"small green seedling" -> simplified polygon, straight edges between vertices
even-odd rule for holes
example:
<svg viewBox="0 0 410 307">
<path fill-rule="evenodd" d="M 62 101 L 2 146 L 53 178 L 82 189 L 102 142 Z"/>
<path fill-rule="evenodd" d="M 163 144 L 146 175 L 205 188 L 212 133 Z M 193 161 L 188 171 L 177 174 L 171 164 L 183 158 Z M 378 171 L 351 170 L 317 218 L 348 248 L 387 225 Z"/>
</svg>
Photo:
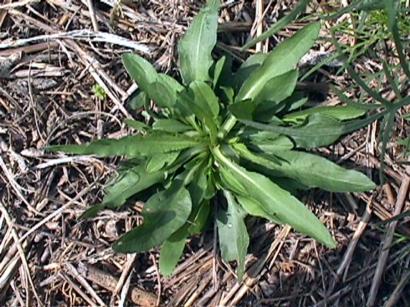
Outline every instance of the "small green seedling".
<svg viewBox="0 0 410 307">
<path fill-rule="evenodd" d="M 104 89 L 104 88 L 99 85 L 97 83 L 93 85 L 92 90 L 93 94 L 96 98 L 100 100 L 104 100 L 107 99 L 107 94 Z"/>
<path fill-rule="evenodd" d="M 84 217 L 92 217 L 104 208 L 117 209 L 123 206 L 131 197 L 146 200 L 142 213 L 144 222 L 121 237 L 113 246 L 116 251 L 127 253 L 144 252 L 160 245 L 160 270 L 165 275 L 171 274 L 183 252 L 187 237 L 202 233 L 211 220 L 215 222 L 218 230 L 220 252 L 225 261 L 237 260 L 237 272 L 239 280 L 243 276 L 249 240 L 245 219 L 249 215 L 264 218 L 274 223 L 291 225 L 298 232 L 308 235 L 328 247 L 334 248 L 336 244 L 326 227 L 294 196 L 297 190 L 317 187 L 332 192 L 355 192 L 371 190 L 376 186 L 368 177 L 354 170 L 347 170 L 317 155 L 308 153 L 304 150 L 331 144 L 344 134 L 345 121 L 363 115 L 363 111 L 350 107 L 303 108 L 307 100 L 295 89 L 298 78 L 297 62 L 312 46 L 317 38 L 320 27 L 318 23 L 308 25 L 267 54 L 254 54 L 233 73 L 229 58 L 223 57 L 214 62 L 211 54 L 217 40 L 218 1 L 212 0 L 197 16 L 179 44 L 179 68 L 183 83 L 156 71 L 148 61 L 135 54 L 124 54 L 123 63 L 130 76 L 136 81 L 141 91 L 140 99 L 145 99 L 147 107 L 152 100 L 161 108 L 157 113 L 150 111 L 153 119 L 149 124 L 132 120 L 126 122 L 141 133 L 119 139 L 99 140 L 86 145 L 52 146 L 50 150 L 76 154 L 94 154 L 101 157 L 124 156 L 128 158 L 115 181 L 107 190 L 103 202 L 85 212 Z"/>
</svg>

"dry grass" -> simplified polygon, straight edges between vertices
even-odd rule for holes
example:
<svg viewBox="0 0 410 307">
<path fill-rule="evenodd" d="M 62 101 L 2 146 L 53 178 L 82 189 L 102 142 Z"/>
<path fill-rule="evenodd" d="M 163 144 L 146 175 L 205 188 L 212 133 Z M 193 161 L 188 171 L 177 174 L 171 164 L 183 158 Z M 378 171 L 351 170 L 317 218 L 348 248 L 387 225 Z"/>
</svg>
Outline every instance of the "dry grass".
<svg viewBox="0 0 410 307">
<path fill-rule="evenodd" d="M 177 41 L 202 4 L 196 1 L 180 0 L 164 1 L 125 1 L 117 8 L 114 0 L 102 0 L 92 9 L 86 0 L 5 1 L 0 6 L 0 297 L 6 306 L 80 306 L 109 305 L 230 306 L 234 305 L 283 306 L 365 306 L 369 296 L 375 295 L 375 306 L 410 306 L 409 288 L 410 240 L 399 240 L 410 233 L 409 223 L 401 220 L 396 224 L 379 224 L 409 208 L 408 190 L 409 178 L 405 167 L 397 162 L 401 150 L 394 140 L 407 134 L 406 121 L 398 120 L 386 159 L 387 183 L 372 194 L 330 194 L 314 190 L 304 196 L 304 200 L 329 228 L 338 242 L 338 249 L 329 250 L 285 227 L 253 220 L 249 221 L 252 245 L 247 260 L 247 273 L 242 284 L 237 284 L 232 267 L 221 260 L 215 249 L 213 228 L 191 241 L 173 277 L 166 279 L 158 274 L 157 251 L 135 255 L 117 255 L 109 248 L 119 235 L 140 221 L 141 204 L 137 203 L 120 212 L 105 211 L 95 219 L 80 222 L 79 217 L 85 208 L 100 201 L 103 188 L 114 173 L 119 161 L 115 159 L 98 160 L 92 157 L 70 157 L 45 153 L 43 149 L 48 144 L 82 143 L 92 139 L 125 135 L 129 132 L 122 123 L 124 118 L 141 116 L 127 104 L 135 89 L 120 63 L 120 55 L 132 48 L 151 60 L 161 71 L 176 74 L 175 46 Z M 216 53 L 229 52 L 239 60 L 244 56 L 238 50 L 251 34 L 258 33 L 287 12 L 295 1 L 239 1 L 226 1 L 220 17 L 222 41 Z M 380 168 L 378 141 L 379 124 L 375 123 L 365 129 L 345 138 L 336 146 L 322 152 L 347 166 L 355 166 L 376 179 Z M 340 103 L 334 94 L 325 91 L 329 82 L 345 87 L 350 82 L 347 76 L 336 76 L 334 70 L 324 68 L 313 77 L 305 88 L 314 88 L 312 96 L 328 103 Z M 302 26 L 297 24 L 281 32 L 267 43 L 258 44 L 257 50 L 266 50 Z M 101 100 L 91 90 L 96 83 L 103 88 L 108 98 Z M 378 59 L 363 59 L 357 69 L 367 68 Z M 316 48 L 322 51 L 332 50 L 330 44 L 324 43 Z M 379 287 L 372 282 L 374 275 L 379 276 Z M 96 36 L 93 29 L 103 33 Z M 314 10 L 322 9 L 315 3 Z M 359 94 L 351 91 L 352 98 Z"/>
</svg>

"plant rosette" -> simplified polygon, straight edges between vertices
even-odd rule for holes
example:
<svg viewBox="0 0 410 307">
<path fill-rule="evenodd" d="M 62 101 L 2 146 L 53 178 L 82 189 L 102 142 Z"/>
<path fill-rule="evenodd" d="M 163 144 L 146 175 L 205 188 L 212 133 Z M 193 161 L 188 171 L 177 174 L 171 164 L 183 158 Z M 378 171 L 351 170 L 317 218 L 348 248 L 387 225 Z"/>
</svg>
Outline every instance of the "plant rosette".
<svg viewBox="0 0 410 307">
<path fill-rule="evenodd" d="M 161 245 L 159 262 L 162 275 L 171 275 L 181 256 L 188 237 L 203 232 L 211 220 L 217 224 L 220 253 L 225 261 L 237 261 L 237 278 L 243 277 L 249 240 L 245 219 L 249 215 L 263 218 L 280 225 L 287 224 L 297 231 L 313 238 L 328 247 L 333 248 L 337 245 L 328 230 L 310 210 L 294 196 L 298 190 L 317 188 L 333 192 L 357 192 L 372 190 L 376 185 L 363 174 L 354 170 L 347 170 L 324 158 L 305 151 L 334 143 L 343 133 L 345 123 L 364 114 L 362 110 L 350 106 L 305 108 L 306 99 L 295 89 L 298 78 L 297 62 L 313 45 L 319 34 L 320 24 L 314 23 L 304 27 L 269 53 L 252 55 L 233 73 L 230 58 L 222 57 L 214 63 L 212 52 L 216 44 L 219 1 L 208 2 L 195 18 L 178 46 L 181 83 L 166 74 L 158 73 L 150 63 L 136 54 L 125 54 L 122 59 L 127 72 L 140 87 L 139 104 L 144 105 L 151 118 L 148 123 L 132 120 L 125 122 L 140 133 L 118 139 L 99 140 L 83 145 L 50 146 L 49 150 L 77 154 L 93 154 L 101 157 L 124 156 L 128 159 L 119 170 L 119 175 L 106 190 L 103 201 L 85 212 L 83 217 L 93 217 L 102 209 L 118 209 L 126 204 L 131 198 L 144 200 L 143 223 L 122 236 L 113 246 L 114 250 L 125 253 L 144 252 Z M 160 107 L 158 112 L 151 112 L 148 107 L 150 100 Z"/>
</svg>

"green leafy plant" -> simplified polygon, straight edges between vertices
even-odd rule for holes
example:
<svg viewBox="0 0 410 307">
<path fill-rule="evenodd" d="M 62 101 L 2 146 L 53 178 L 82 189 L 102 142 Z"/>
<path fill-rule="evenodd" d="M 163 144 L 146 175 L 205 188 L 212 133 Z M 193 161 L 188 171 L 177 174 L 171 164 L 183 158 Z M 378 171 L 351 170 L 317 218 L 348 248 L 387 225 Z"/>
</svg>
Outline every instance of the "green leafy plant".
<svg viewBox="0 0 410 307">
<path fill-rule="evenodd" d="M 267 54 L 256 54 L 250 57 L 234 73 L 229 58 L 223 57 L 215 62 L 211 55 L 216 43 L 219 1 L 213 0 L 197 15 L 179 45 L 179 66 L 183 84 L 167 75 L 158 73 L 148 61 L 135 54 L 124 54 L 123 59 L 124 66 L 141 90 L 140 99 L 146 103 L 154 101 L 159 108 L 158 112 L 150 111 L 150 122 L 127 120 L 127 124 L 140 133 L 119 139 L 100 140 L 84 145 L 53 146 L 49 150 L 77 154 L 94 154 L 101 157 L 124 156 L 129 158 L 120 169 L 118 178 L 107 190 L 103 201 L 85 212 L 84 217 L 94 216 L 103 208 L 117 209 L 123 206 L 132 196 L 146 201 L 143 210 L 144 223 L 121 237 L 113 246 L 117 252 L 142 252 L 161 245 L 159 268 L 164 275 L 170 275 L 181 256 L 188 237 L 202 232 L 213 219 L 218 229 L 220 252 L 225 261 L 237 261 L 237 274 L 240 279 L 244 272 L 249 239 L 245 219 L 247 215 L 257 216 L 278 224 L 287 224 L 329 247 L 335 247 L 335 242 L 325 226 L 294 195 L 298 190 L 318 187 L 331 192 L 366 191 L 374 188 L 374 183 L 363 174 L 353 170 L 347 170 L 324 158 L 303 150 L 331 144 L 352 127 L 345 123 L 364 114 L 362 110 L 351 106 L 337 107 L 304 108 L 307 99 L 295 90 L 298 77 L 297 63 L 316 41 L 320 27 L 319 23 L 310 24 Z"/>
</svg>

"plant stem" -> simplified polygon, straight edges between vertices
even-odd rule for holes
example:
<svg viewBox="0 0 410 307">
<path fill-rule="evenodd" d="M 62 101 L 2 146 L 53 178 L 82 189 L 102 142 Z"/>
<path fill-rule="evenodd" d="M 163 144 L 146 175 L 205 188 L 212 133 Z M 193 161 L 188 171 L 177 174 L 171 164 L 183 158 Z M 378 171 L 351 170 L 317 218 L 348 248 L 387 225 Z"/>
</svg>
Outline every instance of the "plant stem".
<svg viewBox="0 0 410 307">
<path fill-rule="evenodd" d="M 224 165 L 230 167 L 232 167 L 232 164 L 229 159 L 224 156 L 220 149 L 220 146 L 218 146 L 213 148 L 212 147 L 211 151 L 215 159 L 215 160 Z"/>
<path fill-rule="evenodd" d="M 218 137 L 221 139 L 223 139 L 231 130 L 235 125 L 237 123 L 237 119 L 232 115 L 229 115 L 229 116 L 222 126 L 221 129 L 222 130 L 218 133 Z"/>
</svg>

